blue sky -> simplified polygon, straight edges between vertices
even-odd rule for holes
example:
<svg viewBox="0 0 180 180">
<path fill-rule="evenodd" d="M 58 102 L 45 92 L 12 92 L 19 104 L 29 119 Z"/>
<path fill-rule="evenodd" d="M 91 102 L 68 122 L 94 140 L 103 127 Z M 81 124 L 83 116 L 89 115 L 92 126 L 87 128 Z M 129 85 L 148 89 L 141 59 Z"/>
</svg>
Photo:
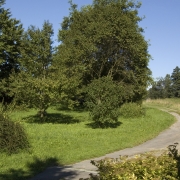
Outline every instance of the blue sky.
<svg viewBox="0 0 180 180">
<path fill-rule="evenodd" d="M 149 48 L 149 52 L 154 60 L 150 60 L 149 67 L 152 72 L 152 76 L 155 78 L 161 77 L 165 77 L 166 74 L 171 74 L 173 70 L 176 66 L 180 66 L 180 9 L 180 0 L 141 0 L 142 4 L 141 8 L 139 10 L 139 16 L 141 17 L 145 16 L 145 18 L 139 25 L 144 28 L 145 31 L 144 36 L 147 41 L 148 39 L 150 44 Z M 68 0 L 6 0 L 5 8 L 9 8 L 11 12 L 13 17 L 21 21 L 21 22 L 26 30 L 30 25 L 34 25 L 41 28 L 44 20 L 49 20 L 53 25 L 55 36 L 54 34 L 54 39 L 57 39 L 58 30 L 60 29 L 60 25 L 62 21 L 64 16 L 68 16 L 69 12 L 69 7 Z M 80 7 L 84 5 L 92 4 L 92 0 L 74 0 L 72 1 Z"/>
</svg>

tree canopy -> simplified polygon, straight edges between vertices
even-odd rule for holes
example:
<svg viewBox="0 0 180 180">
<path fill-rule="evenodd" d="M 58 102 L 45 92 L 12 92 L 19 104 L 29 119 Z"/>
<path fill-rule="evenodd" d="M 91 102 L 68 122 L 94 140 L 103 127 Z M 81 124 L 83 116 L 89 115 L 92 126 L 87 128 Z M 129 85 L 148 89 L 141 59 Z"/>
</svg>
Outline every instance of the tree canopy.
<svg viewBox="0 0 180 180">
<path fill-rule="evenodd" d="M 11 18 L 11 14 L 9 10 L 7 8 L 7 10 L 1 7 L 4 3 L 4 1 L 1 1 L 0 4 L 0 77 L 3 78 L 9 75 L 10 74 L 12 69 L 18 69 L 18 64 L 20 56 L 21 40 L 23 29 L 22 25 L 19 20 L 14 19 L 16 18 Z"/>
<path fill-rule="evenodd" d="M 0 100 L 5 99 L 10 99 L 7 95 L 8 91 L 6 87 L 8 86 L 9 82 L 8 83 L 8 78 L 12 72 L 13 69 L 16 72 L 20 71 L 19 70 L 19 63 L 21 56 L 20 50 L 22 46 L 21 40 L 23 32 L 23 28 L 22 25 L 19 20 L 15 20 L 17 19 L 11 17 L 11 13 L 8 9 L 4 9 L 3 6 L 5 2 L 4 0 L 0 0 L 0 81 L 6 81 L 6 86 L 3 86 L 3 84 L 1 84 L 0 91 Z"/>
<path fill-rule="evenodd" d="M 49 22 L 45 21 L 43 25 L 42 29 L 37 28 L 33 26 L 30 26 L 27 31 L 23 35 L 22 42 L 23 46 L 21 50 L 20 72 L 15 77 L 15 73 L 9 78 L 11 82 L 11 94 L 17 102 L 24 103 L 30 107 L 38 109 L 42 118 L 47 111 L 46 110 L 49 106 L 56 99 L 58 95 L 57 90 L 59 86 L 58 79 L 55 78 L 56 74 L 55 75 L 55 70 L 52 65 L 53 63 L 53 54 L 52 39 L 53 31 L 52 26 Z"/>
<path fill-rule="evenodd" d="M 81 74 L 84 86 L 88 84 L 93 80 L 105 76 L 112 77 L 114 81 L 123 82 L 127 88 L 131 87 L 134 96 L 132 97 L 133 101 L 141 101 L 146 92 L 147 83 L 150 77 L 150 71 L 148 68 L 148 64 L 150 57 L 148 53 L 148 42 L 144 39 L 143 30 L 138 24 L 142 19 L 138 15 L 138 9 L 141 5 L 132 1 L 122 0 L 124 1 L 110 0 L 94 0 L 92 5 L 85 6 L 78 10 L 75 5 L 71 4 L 71 10 L 69 17 L 65 17 L 62 23 L 62 26 L 59 32 L 59 40 L 61 44 L 58 49 L 60 63 L 73 71 L 77 71 Z"/>
<path fill-rule="evenodd" d="M 20 21 L 11 17 L 10 11 L 1 8 L 0 15 L 0 79 L 1 83 L 0 92 L 13 99 L 16 103 L 25 104 L 31 107 L 38 109 L 41 117 L 45 116 L 47 108 L 52 104 L 58 102 L 65 103 L 71 107 L 78 102 L 90 101 L 89 103 L 96 111 L 99 107 L 99 112 L 105 108 L 107 113 L 103 113 L 109 117 L 100 117 L 100 119 L 108 119 L 112 117 L 113 122 L 117 121 L 118 108 L 125 102 L 136 102 L 140 104 L 145 96 L 148 83 L 151 79 L 151 72 L 147 66 L 151 57 L 148 52 L 148 44 L 143 35 L 144 30 L 138 25 L 142 18 L 138 16 L 138 9 L 142 5 L 134 1 L 126 0 L 94 0 L 92 4 L 79 8 L 70 0 L 70 12 L 68 17 L 64 17 L 58 36 L 60 43 L 56 48 L 53 48 L 53 43 L 52 39 L 53 31 L 52 25 L 46 20 L 41 29 L 31 25 L 25 32 Z M 102 92 L 101 97 L 96 97 L 96 92 Z M 5 0 L 0 0 L 0 6 L 3 6 Z M 95 112 L 91 107 L 91 114 Z M 97 83 L 97 88 L 92 87 Z M 111 100 L 107 104 L 107 98 Z M 99 98 L 102 100 L 99 104 Z M 104 82 L 104 86 L 100 85 Z M 113 108 L 109 109 L 110 105 Z"/>
<path fill-rule="evenodd" d="M 180 69 L 177 65 L 173 70 L 172 74 L 167 74 L 164 78 L 162 77 L 158 79 L 159 80 L 153 82 L 152 86 L 149 90 L 148 93 L 148 97 L 153 99 L 162 98 L 168 98 L 175 97 L 179 98 L 180 96 Z"/>
<path fill-rule="evenodd" d="M 172 92 L 174 97 L 180 97 L 180 69 L 177 65 L 174 70 L 173 68 L 172 76 L 171 74 L 172 84 Z"/>
</svg>

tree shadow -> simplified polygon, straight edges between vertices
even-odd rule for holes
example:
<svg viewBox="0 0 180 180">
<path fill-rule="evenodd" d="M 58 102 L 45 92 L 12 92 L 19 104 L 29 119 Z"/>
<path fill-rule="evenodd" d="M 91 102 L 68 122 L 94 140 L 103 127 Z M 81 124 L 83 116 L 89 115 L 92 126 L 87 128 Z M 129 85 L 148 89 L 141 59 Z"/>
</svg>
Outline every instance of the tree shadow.
<svg viewBox="0 0 180 180">
<path fill-rule="evenodd" d="M 68 178 L 69 180 L 77 176 L 78 175 L 77 172 L 76 172 L 71 169 L 67 170 L 67 168 L 62 166 L 60 167 L 56 166 L 58 165 L 58 162 L 56 158 L 49 158 L 45 160 L 40 159 L 36 157 L 35 157 L 33 162 L 25 164 L 27 169 L 26 171 L 22 169 L 10 169 L 5 173 L 1 173 L 0 175 L 0 179 L 3 180 L 57 180 L 65 178 Z M 50 168 L 47 168 L 48 167 Z M 41 174 L 38 174 L 39 173 Z"/>
<path fill-rule="evenodd" d="M 107 123 L 109 122 L 101 124 L 94 122 L 87 123 L 86 126 L 93 129 L 102 129 L 111 128 L 115 128 L 119 127 L 122 123 L 123 122 L 118 122 L 120 121 L 113 123 Z"/>
<path fill-rule="evenodd" d="M 23 118 L 26 122 L 31 123 L 47 123 L 62 124 L 70 124 L 79 123 L 80 121 L 79 119 L 72 117 L 74 116 L 67 115 L 60 113 L 50 113 L 46 114 L 46 116 L 42 118 L 38 115 L 31 115 L 27 117 Z"/>
<path fill-rule="evenodd" d="M 84 106 L 74 106 L 73 109 L 71 109 L 64 105 L 59 105 L 58 107 L 57 105 L 55 109 L 59 111 L 72 112 L 72 111 L 81 113 L 82 112 L 87 111 L 87 108 Z"/>
</svg>

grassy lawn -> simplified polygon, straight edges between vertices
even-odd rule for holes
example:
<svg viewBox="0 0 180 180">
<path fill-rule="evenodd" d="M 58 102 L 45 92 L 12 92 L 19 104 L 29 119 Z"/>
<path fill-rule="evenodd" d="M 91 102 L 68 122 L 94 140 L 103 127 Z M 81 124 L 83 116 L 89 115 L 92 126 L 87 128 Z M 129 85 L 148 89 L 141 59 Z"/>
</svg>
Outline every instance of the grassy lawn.
<svg viewBox="0 0 180 180">
<path fill-rule="evenodd" d="M 168 98 L 164 99 L 154 99 L 156 100 L 149 99 L 143 102 L 145 103 L 143 103 L 144 105 L 150 107 L 148 106 L 162 108 L 175 112 L 178 112 L 176 113 L 180 114 L 180 98 Z"/>
<path fill-rule="evenodd" d="M 37 112 L 32 110 L 27 112 L 14 112 L 10 117 L 15 121 L 19 121 L 24 127 L 27 132 L 31 145 L 32 146 L 29 152 L 23 152 L 9 156 L 5 154 L 0 154 L 0 180 L 6 180 L 8 179 L 13 180 L 25 180 L 44 170 L 47 166 L 58 165 L 65 165 L 104 155 L 111 152 L 140 144 L 158 135 L 163 130 L 169 127 L 175 120 L 173 116 L 159 110 L 151 108 L 147 108 L 145 117 L 140 118 L 128 119 L 119 118 L 120 124 L 117 128 L 98 129 L 94 129 L 89 125 L 88 112 L 69 111 L 57 110 L 55 107 L 48 110 L 50 114 L 49 116 L 48 123 L 40 123 L 36 122 L 35 113 Z"/>
</svg>

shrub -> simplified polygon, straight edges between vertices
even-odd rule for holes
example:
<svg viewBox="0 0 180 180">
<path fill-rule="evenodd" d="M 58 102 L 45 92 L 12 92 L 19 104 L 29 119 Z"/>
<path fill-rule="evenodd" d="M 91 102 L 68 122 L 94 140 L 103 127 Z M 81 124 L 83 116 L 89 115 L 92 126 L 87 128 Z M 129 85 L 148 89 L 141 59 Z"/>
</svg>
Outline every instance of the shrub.
<svg viewBox="0 0 180 180">
<path fill-rule="evenodd" d="M 26 133 L 25 132 L 21 125 L 19 123 L 11 121 L 8 117 L 5 117 L 1 112 L 0 115 L 0 150 L 1 152 L 5 152 L 10 154 L 19 152 L 19 150 L 29 148 L 29 144 Z"/>
<path fill-rule="evenodd" d="M 124 117 L 125 118 L 132 118 L 139 117 L 145 115 L 145 110 L 138 104 L 130 102 L 131 103 L 125 103 L 121 106 L 120 111 L 120 115 Z"/>
<path fill-rule="evenodd" d="M 175 180 L 180 179 L 178 171 L 180 158 L 177 154 L 177 153 L 176 149 L 173 149 L 168 153 L 165 152 L 158 156 L 157 152 L 155 153 L 147 153 L 140 155 L 139 155 L 134 158 L 130 158 L 127 156 L 121 157 L 118 159 L 105 159 L 95 162 L 97 161 L 92 161 L 92 165 L 93 163 L 98 169 L 98 176 L 93 176 L 92 174 L 90 179 L 89 177 L 89 180 L 122 180 L 139 180 L 143 179 L 146 180 L 150 179 L 157 180 Z M 172 147 L 176 147 L 176 145 L 174 146 Z"/>
<path fill-rule="evenodd" d="M 127 159 L 127 157 L 121 158 L 120 161 L 112 160 L 102 160 L 98 163 L 94 163 L 98 168 L 99 172 L 99 176 L 101 180 L 112 180 L 112 179 L 116 180 L 131 179 L 135 180 L 136 179 L 155 179 L 159 180 L 164 179 L 168 179 L 177 180 L 178 178 L 178 172 L 177 163 L 174 159 L 174 158 L 166 154 L 159 156 L 158 157 L 150 153 L 146 154 L 144 154 L 139 156 L 134 159 Z"/>
<path fill-rule="evenodd" d="M 95 123 L 96 124 L 101 127 L 106 127 L 112 124 L 113 124 L 117 123 L 119 114 L 119 104 L 121 103 L 122 99 L 123 92 L 123 87 L 114 82 L 111 77 L 104 77 L 94 80 L 88 85 L 86 90 L 87 94 L 86 104 L 90 113 L 92 119 Z"/>
</svg>

